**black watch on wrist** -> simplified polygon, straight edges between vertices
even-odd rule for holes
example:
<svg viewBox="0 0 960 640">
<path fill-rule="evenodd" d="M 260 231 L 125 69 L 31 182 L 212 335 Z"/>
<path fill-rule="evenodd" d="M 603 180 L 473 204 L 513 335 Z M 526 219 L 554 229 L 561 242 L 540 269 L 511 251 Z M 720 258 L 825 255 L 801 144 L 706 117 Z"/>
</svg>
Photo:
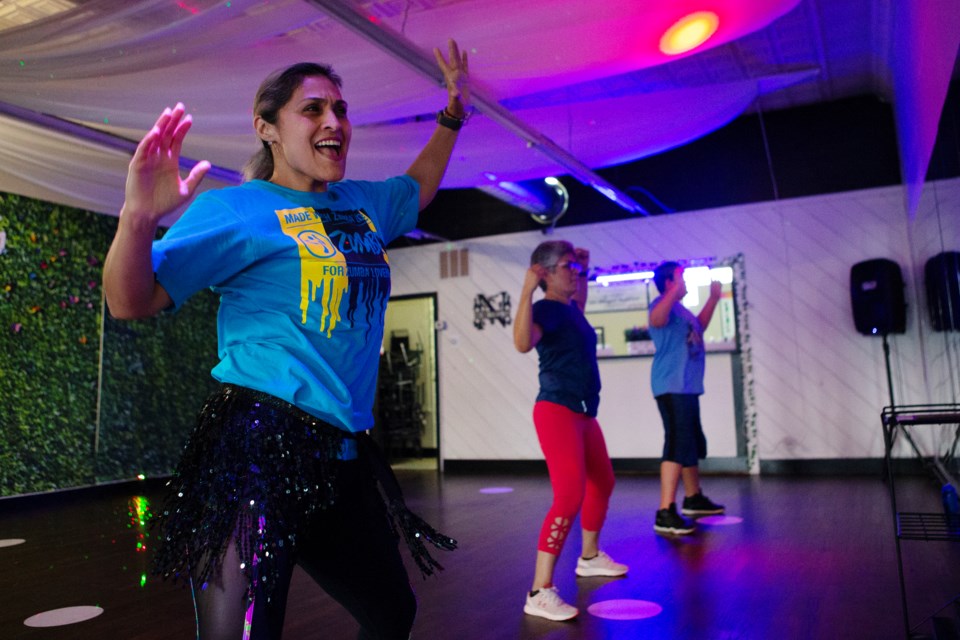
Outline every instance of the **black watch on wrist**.
<svg viewBox="0 0 960 640">
<path fill-rule="evenodd" d="M 459 131 L 466 121 L 466 117 L 462 118 L 457 118 L 452 116 L 447 113 L 445 108 L 440 110 L 437 114 L 436 122 L 440 125 L 454 131 Z"/>
</svg>

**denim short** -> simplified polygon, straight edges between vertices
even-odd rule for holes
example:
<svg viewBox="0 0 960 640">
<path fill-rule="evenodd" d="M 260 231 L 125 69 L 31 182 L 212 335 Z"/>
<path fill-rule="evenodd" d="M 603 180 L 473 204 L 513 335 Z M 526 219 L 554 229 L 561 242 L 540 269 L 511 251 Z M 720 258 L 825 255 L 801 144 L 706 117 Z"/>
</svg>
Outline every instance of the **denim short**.
<svg viewBox="0 0 960 640">
<path fill-rule="evenodd" d="M 695 394 L 663 394 L 655 398 L 663 421 L 665 435 L 662 460 L 675 462 L 685 467 L 698 466 L 698 460 L 707 457 L 707 446 L 700 419 L 699 396 Z"/>
</svg>

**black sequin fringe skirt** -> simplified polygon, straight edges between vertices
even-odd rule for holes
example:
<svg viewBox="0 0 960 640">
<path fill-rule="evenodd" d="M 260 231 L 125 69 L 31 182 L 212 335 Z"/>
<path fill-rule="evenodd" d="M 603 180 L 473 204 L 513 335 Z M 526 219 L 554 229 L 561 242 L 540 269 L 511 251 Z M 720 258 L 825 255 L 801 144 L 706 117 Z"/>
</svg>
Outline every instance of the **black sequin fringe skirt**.
<svg viewBox="0 0 960 640">
<path fill-rule="evenodd" d="M 160 514 L 151 523 L 160 535 L 153 566 L 154 573 L 177 581 L 192 578 L 198 587 L 220 571 L 225 551 L 231 539 L 235 540 L 242 568 L 250 581 L 250 595 L 262 581 L 269 590 L 281 569 L 273 564 L 280 553 L 295 553 L 298 532 L 313 512 L 330 507 L 337 500 L 337 463 L 346 438 L 356 438 L 359 457 L 377 480 L 395 533 L 401 533 L 424 577 L 443 567 L 431 557 L 424 542 L 448 551 L 456 548 L 456 541 L 438 532 L 406 508 L 398 483 L 377 445 L 365 434 L 351 434 L 328 424 L 275 397 L 235 385 L 224 385 L 205 402 L 177 469 L 168 484 L 168 492 Z"/>
</svg>

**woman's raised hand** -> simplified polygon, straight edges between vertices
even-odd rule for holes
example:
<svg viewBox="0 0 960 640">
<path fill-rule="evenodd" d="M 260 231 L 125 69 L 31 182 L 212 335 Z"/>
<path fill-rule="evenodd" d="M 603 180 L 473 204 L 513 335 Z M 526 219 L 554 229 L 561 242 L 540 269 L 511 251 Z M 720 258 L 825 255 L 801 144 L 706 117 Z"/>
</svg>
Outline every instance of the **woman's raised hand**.
<svg viewBox="0 0 960 640">
<path fill-rule="evenodd" d="M 140 142 L 129 164 L 125 190 L 125 201 L 120 215 L 132 215 L 155 224 L 164 216 L 184 204 L 191 198 L 210 167 L 210 163 L 206 161 L 197 162 L 185 179 L 181 178 L 179 165 L 182 142 L 192 123 L 191 117 L 185 114 L 185 108 L 181 102 L 172 109 L 166 108 L 151 129 Z"/>
<path fill-rule="evenodd" d="M 542 265 L 534 264 L 529 267 L 526 272 L 522 289 L 522 295 L 527 296 L 531 296 L 538 287 L 540 282 L 545 279 L 547 275 L 547 271 Z"/>
<path fill-rule="evenodd" d="M 574 249 L 575 258 L 576 262 L 580 264 L 583 269 L 583 273 L 586 273 L 589 268 L 590 256 L 590 251 L 587 249 L 578 247 Z"/>
<path fill-rule="evenodd" d="M 448 43 L 449 51 L 448 56 L 450 60 L 445 60 L 439 48 L 434 48 L 434 55 L 443 74 L 448 94 L 448 105 L 445 109 L 449 115 L 456 118 L 462 118 L 466 116 L 469 103 L 469 76 L 468 59 L 466 51 L 460 52 L 457 43 L 451 38 Z"/>
</svg>

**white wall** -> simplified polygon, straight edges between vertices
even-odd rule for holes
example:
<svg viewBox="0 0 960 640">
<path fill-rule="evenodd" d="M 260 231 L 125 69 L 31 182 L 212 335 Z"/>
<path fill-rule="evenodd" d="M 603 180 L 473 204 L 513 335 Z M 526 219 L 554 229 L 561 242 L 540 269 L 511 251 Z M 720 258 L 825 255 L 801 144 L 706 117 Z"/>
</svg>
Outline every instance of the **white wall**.
<svg viewBox="0 0 960 640">
<path fill-rule="evenodd" d="M 599 365 L 602 382 L 601 401 L 598 416 L 611 458 L 660 458 L 663 447 L 663 429 L 659 411 L 649 385 L 652 357 L 623 358 L 601 359 Z M 704 433 L 708 443 L 708 457 L 738 458 L 734 390 L 734 381 L 731 370 L 731 354 L 724 352 L 715 353 L 707 352 L 704 384 L 705 394 L 701 397 L 700 408 Z"/>
<path fill-rule="evenodd" d="M 908 318 L 907 333 L 890 337 L 896 399 L 899 404 L 957 401 L 960 396 L 958 365 L 960 334 L 931 332 L 923 295 L 923 265 L 928 258 L 942 250 L 960 250 L 960 179 L 928 184 L 916 220 L 907 220 L 900 186 L 564 228 L 551 235 L 590 249 L 594 266 L 681 258 L 744 256 L 756 414 L 758 459 L 873 458 L 883 454 L 879 413 L 889 401 L 881 338 L 862 336 L 854 328 L 849 289 L 850 266 L 880 256 L 900 263 L 907 283 Z M 439 319 L 448 325 L 438 338 L 443 459 L 540 459 L 541 455 L 531 421 L 532 404 L 537 391 L 537 355 L 516 353 L 512 345 L 512 326 L 488 325 L 481 331 L 473 327 L 473 302 L 478 293 L 490 296 L 506 290 L 515 301 L 532 250 L 546 236 L 536 231 L 390 251 L 394 295 L 437 292 Z M 470 249 L 469 276 L 439 279 L 439 252 L 453 247 Z M 620 381 L 601 397 L 602 412 L 612 403 L 626 403 Z M 638 439 L 643 425 L 660 424 L 658 415 L 636 415 Z M 636 379 L 635 394 L 649 394 L 649 379 Z M 624 442 L 630 433 L 610 434 L 611 425 L 603 425 L 611 442 Z M 611 457 L 634 457 L 620 446 L 611 450 Z"/>
</svg>

